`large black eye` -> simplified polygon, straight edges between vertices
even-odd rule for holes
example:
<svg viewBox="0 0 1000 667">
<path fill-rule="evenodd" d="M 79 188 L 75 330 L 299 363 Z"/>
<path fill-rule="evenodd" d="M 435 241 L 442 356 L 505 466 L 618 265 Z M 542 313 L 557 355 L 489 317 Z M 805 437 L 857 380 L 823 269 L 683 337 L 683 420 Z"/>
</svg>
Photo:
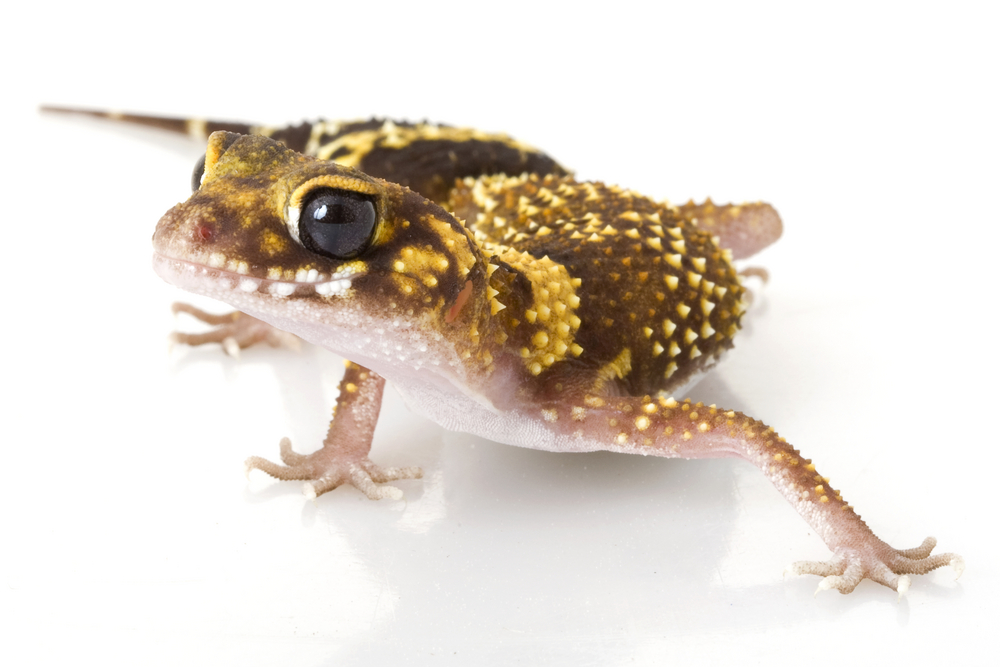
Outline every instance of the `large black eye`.
<svg viewBox="0 0 1000 667">
<path fill-rule="evenodd" d="M 193 193 L 200 189 L 201 182 L 205 169 L 205 156 L 203 153 L 197 162 L 193 171 L 191 184 Z"/>
<path fill-rule="evenodd" d="M 318 188 L 304 199 L 299 224 L 299 237 L 306 248 L 319 254 L 338 259 L 349 259 L 357 256 L 367 248 L 372 238 L 377 219 L 376 210 L 371 197 L 349 191 L 330 188 Z"/>
</svg>

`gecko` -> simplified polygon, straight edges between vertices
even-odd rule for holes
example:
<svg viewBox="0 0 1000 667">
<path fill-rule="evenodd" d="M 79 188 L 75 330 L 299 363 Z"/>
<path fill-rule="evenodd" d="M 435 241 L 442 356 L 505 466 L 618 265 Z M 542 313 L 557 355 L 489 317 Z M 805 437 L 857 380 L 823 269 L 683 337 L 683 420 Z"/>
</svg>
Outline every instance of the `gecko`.
<svg viewBox="0 0 1000 667">
<path fill-rule="evenodd" d="M 402 491 L 386 482 L 422 477 L 421 469 L 381 467 L 368 457 L 386 380 L 397 389 L 410 409 L 444 427 L 509 444 L 556 452 L 608 451 L 649 456 L 696 458 L 740 457 L 760 469 L 834 554 L 829 562 L 796 561 L 785 571 L 822 576 L 817 589 L 849 593 L 866 578 L 905 594 L 913 576 L 950 564 L 960 577 L 965 562 L 957 553 L 931 554 L 937 540 L 929 537 L 917 548 L 896 549 L 879 539 L 816 466 L 769 426 L 736 410 L 676 398 L 732 348 L 749 296 L 733 261 L 747 258 L 778 239 L 783 225 L 774 208 L 762 202 L 734 205 L 659 202 L 621 187 L 579 180 L 546 153 L 504 135 L 442 125 L 375 120 L 346 122 L 320 121 L 280 127 L 51 108 L 46 111 L 69 111 L 148 125 L 207 139 L 207 149 L 194 170 L 191 197 L 168 211 L 155 228 L 153 267 L 163 279 L 183 289 L 228 303 L 238 311 L 217 317 L 186 305 L 177 307 L 218 327 L 205 334 L 175 334 L 175 340 L 193 345 L 219 341 L 230 353 L 259 342 L 288 343 L 291 334 L 344 356 L 346 368 L 326 438 L 314 454 L 297 454 L 286 437 L 280 442 L 281 465 L 255 455 L 245 464 L 279 479 L 305 481 L 304 493 L 313 498 L 346 483 L 373 499 L 402 497 Z"/>
</svg>

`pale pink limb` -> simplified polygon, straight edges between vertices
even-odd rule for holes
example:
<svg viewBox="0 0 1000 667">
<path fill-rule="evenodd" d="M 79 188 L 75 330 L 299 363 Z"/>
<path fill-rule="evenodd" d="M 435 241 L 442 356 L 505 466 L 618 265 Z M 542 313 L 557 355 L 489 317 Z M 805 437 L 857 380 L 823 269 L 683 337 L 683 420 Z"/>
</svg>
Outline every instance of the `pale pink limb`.
<svg viewBox="0 0 1000 667">
<path fill-rule="evenodd" d="M 730 250 L 734 259 L 741 259 L 750 257 L 780 238 L 782 231 L 782 222 L 776 211 L 768 204 L 759 202 L 739 204 L 715 204 L 708 198 L 704 203 L 697 204 L 692 200 L 678 207 L 683 216 L 696 220 L 698 227 L 719 238 L 719 246 Z"/>
<path fill-rule="evenodd" d="M 302 480 L 307 482 L 302 491 L 309 497 L 314 498 L 343 484 L 352 484 L 371 499 L 402 498 L 402 490 L 383 483 L 395 480 L 420 478 L 423 472 L 417 467 L 396 468 L 378 466 L 368 458 L 372 440 L 379 413 L 385 379 L 370 370 L 348 361 L 346 372 L 340 384 L 340 395 L 322 448 L 308 455 L 299 454 L 292 450 L 290 440 L 284 437 L 280 444 L 280 456 L 285 465 L 277 464 L 257 456 L 248 458 L 245 463 L 246 472 L 256 468 L 280 480 Z"/>
</svg>

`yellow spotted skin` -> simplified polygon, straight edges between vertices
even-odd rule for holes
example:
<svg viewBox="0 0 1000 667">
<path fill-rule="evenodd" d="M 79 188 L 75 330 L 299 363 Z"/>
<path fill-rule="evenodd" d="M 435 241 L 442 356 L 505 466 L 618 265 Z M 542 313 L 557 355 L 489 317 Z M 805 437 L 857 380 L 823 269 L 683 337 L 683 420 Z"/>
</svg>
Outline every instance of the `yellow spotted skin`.
<svg viewBox="0 0 1000 667">
<path fill-rule="evenodd" d="M 504 343 L 520 351 L 527 368 L 549 389 L 562 385 L 615 394 L 641 395 L 676 388 L 715 363 L 731 345 L 744 309 L 742 286 L 725 250 L 673 207 L 614 186 L 578 182 L 569 177 L 528 175 L 466 179 L 452 194 L 447 207 L 467 222 L 493 269 L 489 279 L 494 301 L 504 306 L 491 323 Z"/>
</svg>

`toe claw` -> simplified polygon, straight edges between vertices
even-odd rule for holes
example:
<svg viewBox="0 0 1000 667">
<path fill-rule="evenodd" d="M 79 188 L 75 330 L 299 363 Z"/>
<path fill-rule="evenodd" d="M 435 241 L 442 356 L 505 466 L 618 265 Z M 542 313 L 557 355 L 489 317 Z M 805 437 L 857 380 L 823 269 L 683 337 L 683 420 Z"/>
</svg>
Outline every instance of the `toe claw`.
<svg viewBox="0 0 1000 667">
<path fill-rule="evenodd" d="M 956 580 L 961 577 L 965 570 L 965 564 L 964 559 L 960 556 L 956 555 L 949 561 L 949 565 L 952 567 L 956 574 L 955 578 Z"/>
<path fill-rule="evenodd" d="M 898 595 L 897 602 L 901 601 L 909 589 L 910 587 L 911 581 L 908 575 L 902 575 L 897 579 L 896 588 Z"/>
<path fill-rule="evenodd" d="M 236 339 L 231 336 L 226 336 L 221 342 L 224 352 L 235 359 L 239 359 L 240 355 L 240 346 Z"/>
<path fill-rule="evenodd" d="M 839 583 L 840 577 L 836 575 L 831 575 L 821 579 L 814 594 L 815 598 L 820 592 L 836 588 L 837 588 Z"/>
</svg>

